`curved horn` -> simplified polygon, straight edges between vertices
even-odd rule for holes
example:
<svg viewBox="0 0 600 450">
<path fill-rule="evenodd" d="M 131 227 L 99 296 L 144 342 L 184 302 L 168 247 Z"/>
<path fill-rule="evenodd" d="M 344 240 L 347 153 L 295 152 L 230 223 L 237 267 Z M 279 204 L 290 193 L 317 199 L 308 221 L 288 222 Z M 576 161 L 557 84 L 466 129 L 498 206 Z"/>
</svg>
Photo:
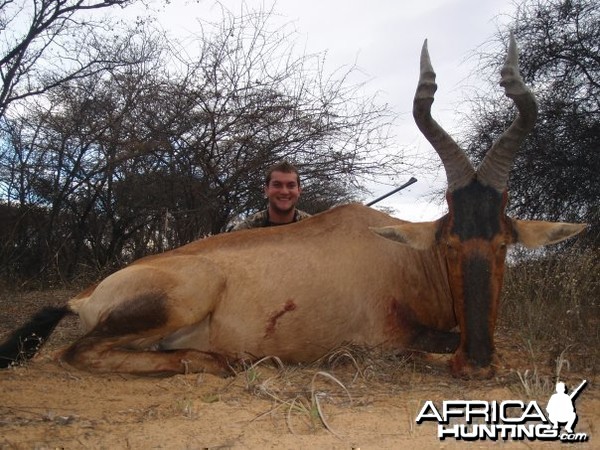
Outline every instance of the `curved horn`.
<svg viewBox="0 0 600 450">
<path fill-rule="evenodd" d="M 468 184 L 474 176 L 475 172 L 470 162 L 464 153 L 456 143 L 431 116 L 431 106 L 434 100 L 434 94 L 437 89 L 435 81 L 435 73 L 432 67 L 427 47 L 427 40 L 425 40 L 422 48 L 420 62 L 420 77 L 413 104 L 413 116 L 418 127 L 439 155 L 445 168 L 448 182 L 448 190 L 453 191 Z"/>
<path fill-rule="evenodd" d="M 527 134 L 532 130 L 537 116 L 537 104 L 534 95 L 525 85 L 518 69 L 518 52 L 515 38 L 511 32 L 507 59 L 501 71 L 501 78 L 500 85 L 505 88 L 505 95 L 512 99 L 518 109 L 518 115 L 510 126 L 493 145 L 486 155 L 477 172 L 479 181 L 501 192 L 506 189 L 509 173 L 516 153 Z"/>
</svg>

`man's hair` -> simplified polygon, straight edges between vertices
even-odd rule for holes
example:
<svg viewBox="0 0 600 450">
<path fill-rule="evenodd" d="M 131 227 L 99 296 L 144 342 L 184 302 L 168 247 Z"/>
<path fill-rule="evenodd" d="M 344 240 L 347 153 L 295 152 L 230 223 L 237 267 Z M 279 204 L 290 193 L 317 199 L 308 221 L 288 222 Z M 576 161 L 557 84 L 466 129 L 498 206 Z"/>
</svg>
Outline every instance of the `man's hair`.
<svg viewBox="0 0 600 450">
<path fill-rule="evenodd" d="M 265 184 L 267 186 L 270 184 L 272 173 L 276 171 L 286 173 L 294 173 L 296 174 L 298 186 L 300 186 L 300 179 L 298 170 L 295 166 L 290 163 L 286 161 L 282 161 L 273 165 L 269 167 L 266 173 Z"/>
</svg>

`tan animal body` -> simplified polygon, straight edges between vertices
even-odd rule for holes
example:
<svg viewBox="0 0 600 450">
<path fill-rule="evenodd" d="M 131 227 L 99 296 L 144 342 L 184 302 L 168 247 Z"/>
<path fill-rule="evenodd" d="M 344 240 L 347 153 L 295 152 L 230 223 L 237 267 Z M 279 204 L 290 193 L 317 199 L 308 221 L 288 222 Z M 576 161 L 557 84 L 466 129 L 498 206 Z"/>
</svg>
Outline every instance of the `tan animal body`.
<svg viewBox="0 0 600 450">
<path fill-rule="evenodd" d="M 455 348 L 458 340 L 432 330 L 448 330 L 456 325 L 443 260 L 437 250 L 421 252 L 393 243 L 371 232 L 369 227 L 397 225 L 403 222 L 365 206 L 348 204 L 289 226 L 251 230 L 221 235 L 198 241 L 162 255 L 143 259 L 108 277 L 90 292 L 70 302 L 72 309 L 78 312 L 89 335 L 66 352 L 66 360 L 76 366 L 104 371 L 151 372 L 184 370 L 183 360 L 189 370 L 221 370 L 222 356 L 231 362 L 238 359 L 274 355 L 288 362 L 312 361 L 345 342 L 404 349 L 423 334 L 445 351 Z M 172 353 L 133 351 L 147 348 L 165 350 L 186 349 Z M 200 350 L 210 354 L 197 354 L 187 349 Z"/>
<path fill-rule="evenodd" d="M 438 153 L 444 165 L 448 180 L 448 214 L 434 222 L 407 223 L 361 205 L 342 206 L 289 226 L 249 230 L 207 238 L 163 254 L 144 258 L 113 274 L 69 303 L 69 307 L 59 310 L 45 325 L 47 334 L 67 311 L 78 312 L 87 333 L 64 352 L 63 359 L 78 368 L 103 372 L 124 372 L 144 374 L 196 371 L 219 372 L 240 360 L 274 355 L 288 362 L 310 362 L 343 343 L 438 352 L 454 352 L 450 369 L 456 376 L 488 376 L 493 373 L 495 328 L 507 246 L 519 242 L 531 248 L 560 241 L 580 232 L 586 225 L 513 220 L 504 214 L 507 201 L 506 183 L 515 152 L 535 121 L 537 110 L 534 96 L 524 85 L 517 68 L 517 50 L 512 36 L 507 61 L 502 71 L 501 84 L 518 109 L 517 118 L 488 153 L 476 171 L 464 153 L 430 116 L 436 82 L 425 42 L 421 57 L 421 73 L 413 107 L 416 123 Z M 31 328 L 27 324 L 0 348 L 0 356 L 10 361 L 16 357 L 14 347 Z"/>
</svg>

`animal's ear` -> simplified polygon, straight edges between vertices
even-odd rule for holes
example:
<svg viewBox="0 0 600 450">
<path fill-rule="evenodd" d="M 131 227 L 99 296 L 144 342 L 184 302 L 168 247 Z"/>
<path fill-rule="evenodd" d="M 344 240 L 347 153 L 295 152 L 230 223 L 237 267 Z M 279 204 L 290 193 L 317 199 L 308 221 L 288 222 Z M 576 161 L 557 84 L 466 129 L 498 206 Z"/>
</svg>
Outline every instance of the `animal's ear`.
<svg viewBox="0 0 600 450">
<path fill-rule="evenodd" d="M 406 223 L 399 225 L 376 228 L 371 226 L 371 231 L 383 237 L 409 246 L 415 249 L 422 250 L 430 248 L 435 242 L 435 238 L 438 228 L 438 221 L 432 221 L 434 222 Z"/>
<path fill-rule="evenodd" d="M 558 243 L 579 233 L 585 229 L 588 224 L 581 224 L 558 222 L 534 221 L 512 219 L 513 227 L 517 233 L 517 242 L 518 242 L 529 248 L 536 248 L 550 244 Z"/>
</svg>

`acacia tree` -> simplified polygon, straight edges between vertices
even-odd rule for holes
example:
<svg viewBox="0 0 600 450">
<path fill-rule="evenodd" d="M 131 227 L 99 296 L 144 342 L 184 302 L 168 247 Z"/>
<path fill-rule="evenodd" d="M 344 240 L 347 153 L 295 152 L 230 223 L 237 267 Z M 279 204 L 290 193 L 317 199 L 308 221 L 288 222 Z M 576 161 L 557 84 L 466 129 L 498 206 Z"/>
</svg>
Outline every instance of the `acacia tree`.
<svg viewBox="0 0 600 450">
<path fill-rule="evenodd" d="M 102 264 L 107 257 L 95 247 L 98 234 L 111 234 L 110 222 L 115 220 L 110 201 L 115 170 L 127 160 L 139 154 L 139 142 L 129 138 L 121 123 L 135 106 L 137 92 L 126 93 L 114 89 L 116 83 L 110 82 L 124 77 L 142 79 L 153 70 L 150 61 L 156 48 L 146 45 L 130 45 L 127 52 L 136 53 L 135 57 L 146 60 L 146 64 L 115 69 L 63 84 L 39 97 L 39 102 L 30 101 L 26 112 L 5 121 L 4 133 L 5 151 L 0 157 L 0 182 L 7 208 L 20 211 L 21 216 L 12 228 L 4 230 L 5 250 L 18 251 L 21 255 L 34 254 L 38 263 L 25 272 L 40 270 L 60 260 L 61 273 L 72 274 L 85 250 L 94 254 L 89 260 Z M 116 249 L 121 241 L 108 238 L 107 247 Z M 111 218 L 101 223 L 95 217 L 102 212 Z M 25 236 L 18 247 L 14 245 L 15 236 Z M 9 253 L 4 253 L 7 262 L 13 259 Z M 28 218 L 34 213 L 38 220 L 33 222 Z M 29 261 L 34 258 L 24 257 Z"/>
<path fill-rule="evenodd" d="M 111 23 L 97 15 L 97 11 L 117 7 L 125 8 L 136 0 L 5 0 L 0 3 L 0 75 L 2 79 L 2 85 L 0 89 L 0 118 L 4 114 L 10 103 L 41 94 L 68 81 L 85 77 L 107 68 L 127 63 L 122 56 L 122 52 L 127 46 L 131 36 L 120 37 L 112 31 Z M 120 46 L 113 45 L 118 39 Z"/>
<path fill-rule="evenodd" d="M 185 79 L 196 95 L 185 115 L 191 126 L 177 143 L 177 151 L 192 157 L 191 164 L 200 169 L 205 181 L 204 194 L 211 192 L 212 210 L 207 210 L 205 217 L 217 218 L 206 231 L 217 232 L 231 215 L 246 214 L 264 206 L 262 190 L 264 172 L 268 166 L 285 158 L 298 165 L 306 180 L 305 205 L 316 203 L 318 197 L 330 196 L 329 205 L 340 201 L 359 176 L 395 167 L 375 159 L 374 152 L 387 146 L 387 126 L 391 117 L 388 111 L 372 99 L 360 96 L 360 86 L 352 85 L 348 79 L 352 67 L 332 75 L 325 74 L 323 55 L 308 55 L 294 56 L 292 37 L 283 29 L 269 30 L 267 26 L 268 13 L 255 13 L 237 17 L 227 13 L 219 24 L 205 25 L 205 33 L 212 30 L 210 39 L 206 34 L 196 35 L 186 48 L 195 47 L 201 57 L 178 60 L 185 69 Z"/>
<path fill-rule="evenodd" d="M 510 27 L 519 43 L 521 75 L 534 91 L 539 103 L 539 113 L 535 128 L 518 154 L 511 174 L 509 190 L 511 194 L 510 210 L 521 217 L 588 222 L 597 226 L 587 235 L 596 240 L 598 236 L 600 182 L 600 105 L 600 3 L 590 0 L 525 0 L 516 10 Z M 494 89 L 488 89 L 489 93 L 483 94 L 473 102 L 473 119 L 466 135 L 471 144 L 467 150 L 476 158 L 483 158 L 484 151 L 511 121 L 514 115 L 509 104 L 493 96 Z M 481 54 L 482 70 L 497 71 L 501 63 L 501 51 L 497 54 Z M 497 34 L 495 42 L 507 43 L 505 35 Z"/>
<path fill-rule="evenodd" d="M 313 213 L 351 197 L 363 176 L 394 169 L 371 156 L 386 147 L 390 114 L 372 99 L 360 96 L 360 88 L 347 80 L 352 68 L 329 76 L 325 73 L 322 55 L 294 55 L 289 46 L 293 36 L 281 29 L 271 30 L 268 25 L 269 12 L 246 13 L 238 17 L 225 11 L 222 22 L 204 25 L 202 33 L 186 39 L 185 47 L 151 32 L 129 49 L 144 64 L 123 66 L 67 83 L 49 93 L 38 105 L 11 122 L 11 147 L 2 164 L 7 198 L 20 198 L 47 211 L 46 223 L 40 231 L 46 259 L 42 267 L 54 266 L 60 275 L 71 278 L 81 265 L 103 268 L 116 266 L 133 258 L 181 245 L 199 236 L 219 232 L 231 218 L 263 207 L 263 178 L 266 167 L 284 158 L 298 165 L 303 174 L 306 202 L 303 206 Z"/>
</svg>

